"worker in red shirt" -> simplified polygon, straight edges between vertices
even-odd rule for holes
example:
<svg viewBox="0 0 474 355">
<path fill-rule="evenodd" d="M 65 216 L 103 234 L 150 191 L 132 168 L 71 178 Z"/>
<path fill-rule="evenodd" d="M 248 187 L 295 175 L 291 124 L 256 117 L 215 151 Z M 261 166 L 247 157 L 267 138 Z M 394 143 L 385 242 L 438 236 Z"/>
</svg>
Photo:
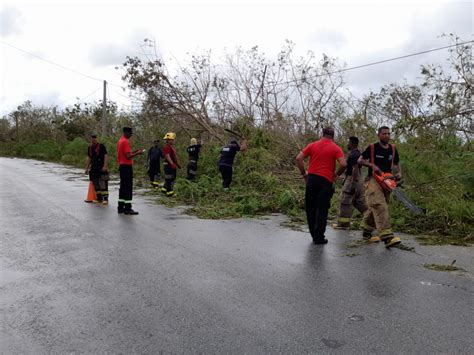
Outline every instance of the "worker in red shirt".
<svg viewBox="0 0 474 355">
<path fill-rule="evenodd" d="M 129 140 L 132 135 L 132 128 L 128 127 L 123 127 L 123 135 L 118 142 L 117 147 L 117 157 L 119 166 L 120 178 L 120 183 L 118 205 L 118 214 L 122 213 L 128 215 L 136 215 L 139 213 L 132 209 L 133 179 L 133 158 L 138 155 L 144 153 L 145 149 L 138 149 L 132 152 Z"/>
<path fill-rule="evenodd" d="M 328 212 L 332 196 L 334 192 L 333 184 L 336 172 L 336 160 L 339 164 L 339 170 L 346 168 L 346 162 L 343 151 L 334 141 L 334 129 L 330 127 L 323 128 L 323 137 L 319 140 L 309 144 L 297 155 L 297 165 L 306 182 L 305 204 L 308 224 L 310 233 L 314 244 L 326 244 L 328 241 L 325 236 Z M 308 157 L 310 158 L 308 171 L 305 170 L 304 161 Z"/>
<path fill-rule="evenodd" d="M 164 161 L 163 166 L 164 164 L 165 182 L 164 187 L 160 190 L 168 196 L 172 196 L 175 195 L 174 188 L 174 184 L 176 177 L 176 169 L 181 167 L 178 161 L 178 158 L 176 150 L 173 145 L 175 141 L 176 135 L 175 133 L 169 132 L 164 137 L 166 145 L 163 149 Z"/>
</svg>

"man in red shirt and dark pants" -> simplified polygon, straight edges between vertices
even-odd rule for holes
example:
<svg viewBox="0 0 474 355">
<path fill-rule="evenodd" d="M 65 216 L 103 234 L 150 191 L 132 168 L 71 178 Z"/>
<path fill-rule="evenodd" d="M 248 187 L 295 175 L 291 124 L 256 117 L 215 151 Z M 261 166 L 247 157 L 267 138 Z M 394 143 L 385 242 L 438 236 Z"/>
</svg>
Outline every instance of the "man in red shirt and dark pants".
<svg viewBox="0 0 474 355">
<path fill-rule="evenodd" d="M 323 128 L 323 137 L 319 140 L 308 144 L 297 156 L 297 165 L 306 182 L 305 202 L 308 225 L 314 244 L 325 244 L 328 242 L 324 235 L 326 230 L 328 211 L 330 207 L 330 202 L 334 192 L 333 185 L 335 174 L 336 160 L 339 164 L 341 169 L 346 168 L 346 162 L 343 151 L 334 141 L 334 129 L 330 127 Z M 309 156 L 310 158 L 308 172 L 305 171 L 304 160 Z"/>
<path fill-rule="evenodd" d="M 137 155 L 142 154 L 146 151 L 143 149 L 139 149 L 132 152 L 129 140 L 132 135 L 132 128 L 128 127 L 123 127 L 123 135 L 118 142 L 117 147 L 117 156 L 119 167 L 120 179 L 120 183 L 118 205 L 118 214 L 123 213 L 127 215 L 136 215 L 139 213 L 132 209 L 133 179 L 133 158 Z"/>
</svg>

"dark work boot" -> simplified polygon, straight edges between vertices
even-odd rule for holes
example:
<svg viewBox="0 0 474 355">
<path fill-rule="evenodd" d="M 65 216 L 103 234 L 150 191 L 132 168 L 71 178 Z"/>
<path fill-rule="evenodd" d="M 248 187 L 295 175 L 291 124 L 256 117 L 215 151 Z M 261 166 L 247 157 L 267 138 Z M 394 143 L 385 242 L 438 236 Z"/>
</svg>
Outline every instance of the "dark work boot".
<svg viewBox="0 0 474 355">
<path fill-rule="evenodd" d="M 125 210 L 124 213 L 126 215 L 136 215 L 140 214 L 138 212 L 133 210 L 134 209 L 128 209 L 130 210 Z"/>
<path fill-rule="evenodd" d="M 316 245 L 323 245 L 328 243 L 328 240 L 325 238 L 313 238 L 313 243 Z"/>
</svg>

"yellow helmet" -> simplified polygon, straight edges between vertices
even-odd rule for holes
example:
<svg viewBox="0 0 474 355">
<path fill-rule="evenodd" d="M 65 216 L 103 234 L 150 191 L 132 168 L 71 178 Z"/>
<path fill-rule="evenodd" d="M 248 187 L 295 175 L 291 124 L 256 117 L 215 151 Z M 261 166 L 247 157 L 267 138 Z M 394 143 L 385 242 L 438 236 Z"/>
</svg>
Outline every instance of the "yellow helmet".
<svg viewBox="0 0 474 355">
<path fill-rule="evenodd" d="M 176 134 L 172 132 L 168 132 L 168 134 L 167 132 L 163 139 L 168 140 L 175 140 L 176 136 Z"/>
<path fill-rule="evenodd" d="M 197 139 L 195 138 L 191 138 L 190 143 L 192 145 L 197 145 Z"/>
</svg>

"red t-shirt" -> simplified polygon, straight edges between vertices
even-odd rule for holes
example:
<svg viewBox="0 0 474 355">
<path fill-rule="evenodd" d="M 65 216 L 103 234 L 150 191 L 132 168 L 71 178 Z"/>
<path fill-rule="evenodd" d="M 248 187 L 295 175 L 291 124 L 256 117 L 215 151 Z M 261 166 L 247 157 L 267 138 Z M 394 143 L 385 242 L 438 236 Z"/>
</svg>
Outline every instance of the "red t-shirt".
<svg viewBox="0 0 474 355">
<path fill-rule="evenodd" d="M 124 136 L 122 136 L 118 142 L 117 147 L 117 158 L 119 165 L 133 165 L 133 159 L 129 159 L 126 157 L 126 153 L 130 153 L 132 152 L 131 147 L 129 143 L 129 140 Z"/>
<path fill-rule="evenodd" d="M 172 163 L 177 163 L 177 155 L 176 150 L 171 144 L 167 144 L 163 149 L 163 154 L 165 157 L 168 153 L 169 154 L 171 159 L 174 162 Z M 165 161 L 167 163 L 168 163 L 166 159 Z"/>
<path fill-rule="evenodd" d="M 306 156 L 310 156 L 308 171 L 308 174 L 315 174 L 324 177 L 332 183 L 334 180 L 334 176 L 336 164 L 336 160 L 344 156 L 342 149 L 330 139 L 326 138 L 321 138 L 321 139 L 307 145 L 302 151 Z"/>
</svg>

